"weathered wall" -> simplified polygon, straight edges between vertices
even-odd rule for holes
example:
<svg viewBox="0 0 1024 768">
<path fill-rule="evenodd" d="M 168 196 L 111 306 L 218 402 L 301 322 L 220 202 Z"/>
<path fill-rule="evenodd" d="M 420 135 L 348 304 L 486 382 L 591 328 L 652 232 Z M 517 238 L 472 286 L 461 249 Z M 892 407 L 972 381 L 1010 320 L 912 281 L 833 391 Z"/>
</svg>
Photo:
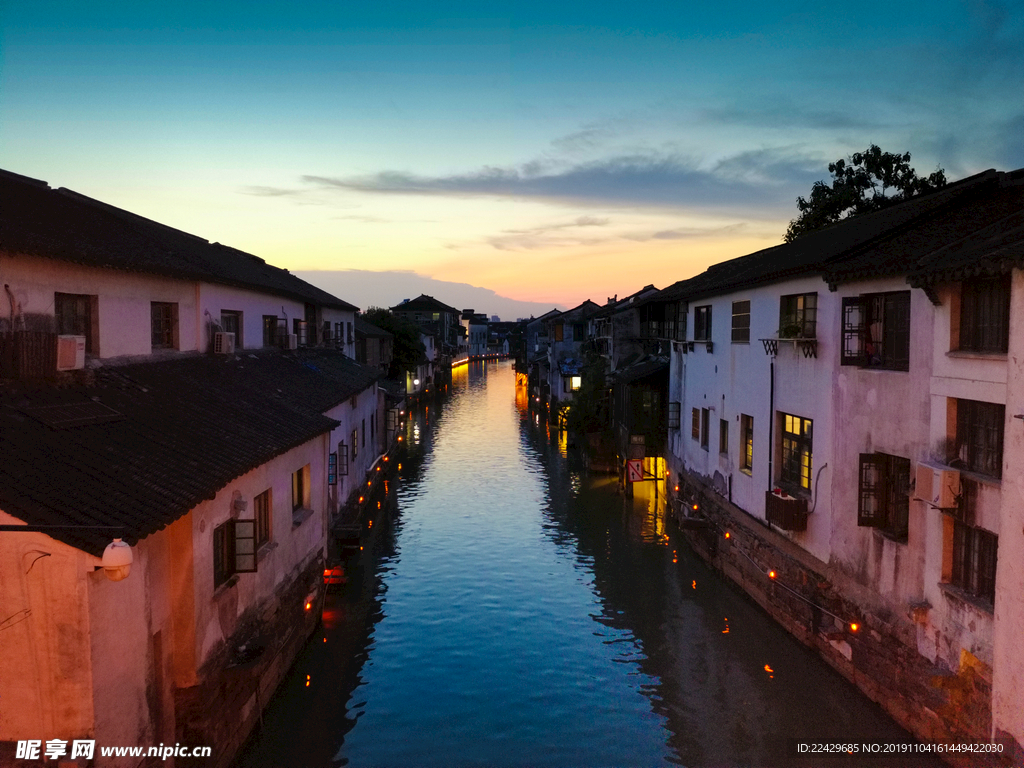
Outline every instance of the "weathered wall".
<svg viewBox="0 0 1024 768">
<path fill-rule="evenodd" d="M 1024 637 L 1024 476 L 1020 469 L 1024 464 L 1024 423 L 1016 416 L 1024 412 L 1024 272 L 1015 269 L 1012 282 L 1007 381 L 1007 420 L 1004 438 L 1004 470 L 1001 483 L 1000 534 L 997 565 L 993 651 L 994 684 L 993 689 L 993 717 L 995 733 L 1011 736 L 1016 742 L 1016 758 L 1019 765 L 1024 765 L 1024 707 L 1021 700 L 1024 690 L 1024 654 L 1021 650 L 1021 642 Z"/>
<path fill-rule="evenodd" d="M 741 587 L 778 622 L 885 709 L 899 723 L 924 741 L 987 741 L 990 734 L 991 668 L 966 653 L 952 672 L 933 665 L 916 651 L 916 630 L 912 617 L 891 611 L 883 598 L 846 575 L 843 570 L 818 560 L 791 541 L 768 528 L 701 485 L 694 477 L 684 477 L 681 492 L 682 499 L 697 495 L 712 526 L 706 530 L 686 530 L 682 532 L 696 552 Z M 852 620 L 860 624 L 856 633 L 849 628 Z M 777 573 L 775 581 L 768 577 L 769 569 Z"/>
<path fill-rule="evenodd" d="M 91 737 L 94 732 L 93 673 L 90 651 L 90 619 L 87 596 L 91 570 L 100 560 L 40 533 L 0 533 L 0 615 L 5 627 L 0 632 L 0 741 L 56 738 L 67 739 Z M 0 510 L 0 524 L 16 525 L 22 522 Z"/>
</svg>

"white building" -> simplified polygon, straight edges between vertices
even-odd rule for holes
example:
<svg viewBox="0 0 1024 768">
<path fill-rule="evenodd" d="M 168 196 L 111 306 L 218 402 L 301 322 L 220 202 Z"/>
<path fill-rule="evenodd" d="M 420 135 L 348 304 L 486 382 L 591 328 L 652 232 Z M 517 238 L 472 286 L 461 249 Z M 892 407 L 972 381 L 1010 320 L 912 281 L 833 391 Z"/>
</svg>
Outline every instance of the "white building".
<svg viewBox="0 0 1024 768">
<path fill-rule="evenodd" d="M 45 184 L 4 172 L 0 177 L 0 269 L 5 285 L 0 342 L 0 524 L 26 530 L 0 530 L 0 602 L 14 618 L 0 635 L 0 655 L 8 661 L 0 681 L 0 748 L 23 739 L 92 739 L 100 746 L 176 743 L 212 746 L 215 765 L 228 764 L 316 623 L 329 518 L 349 484 L 354 488 L 382 449 L 380 374 L 353 361 L 349 327 L 356 308 L 256 258 Z M 114 535 L 131 545 L 133 560 L 127 579 L 108 581 L 102 567 L 105 547 Z M 341 449 L 350 459 L 348 477 L 338 478 L 330 457 Z M 356 434 L 359 451 L 345 443 Z"/>
<path fill-rule="evenodd" d="M 922 738 L 941 740 L 1007 735 L 1024 744 L 1020 706 L 1024 666 L 1012 649 L 1024 626 L 1020 557 L 1021 503 L 1011 462 L 1021 452 L 1021 440 L 1014 438 L 1013 393 L 1018 306 L 1024 259 L 1024 175 L 988 172 L 877 213 L 857 217 L 788 244 L 725 262 L 662 293 L 664 307 L 682 307 L 676 318 L 669 394 L 677 418 L 669 435 L 670 458 L 688 508 L 698 499 L 715 535 L 697 544 L 775 616 Z"/>
</svg>

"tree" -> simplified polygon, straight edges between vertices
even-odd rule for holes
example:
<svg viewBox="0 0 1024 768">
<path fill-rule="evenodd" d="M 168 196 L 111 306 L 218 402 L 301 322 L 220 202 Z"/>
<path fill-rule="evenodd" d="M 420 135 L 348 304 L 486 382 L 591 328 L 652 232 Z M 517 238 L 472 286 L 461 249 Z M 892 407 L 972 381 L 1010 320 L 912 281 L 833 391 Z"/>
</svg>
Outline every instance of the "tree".
<svg viewBox="0 0 1024 768">
<path fill-rule="evenodd" d="M 945 172 L 940 168 L 926 178 L 919 177 L 909 163 L 911 156 L 909 152 L 901 155 L 884 152 L 876 145 L 871 145 L 866 151 L 854 154 L 847 160 L 840 159 L 828 166 L 833 178 L 831 185 L 823 181 L 814 182 L 809 199 L 798 197 L 796 202 L 801 215 L 791 221 L 784 238 L 786 242 L 790 242 L 809 232 L 819 229 L 851 216 L 880 209 L 923 193 L 946 186 Z"/>
<path fill-rule="evenodd" d="M 391 333 L 394 337 L 393 356 L 389 378 L 399 378 L 406 372 L 413 371 L 417 365 L 425 360 L 425 348 L 420 339 L 420 328 L 410 320 L 396 316 L 388 308 L 370 307 L 360 315 L 365 320 L 375 326 Z"/>
</svg>

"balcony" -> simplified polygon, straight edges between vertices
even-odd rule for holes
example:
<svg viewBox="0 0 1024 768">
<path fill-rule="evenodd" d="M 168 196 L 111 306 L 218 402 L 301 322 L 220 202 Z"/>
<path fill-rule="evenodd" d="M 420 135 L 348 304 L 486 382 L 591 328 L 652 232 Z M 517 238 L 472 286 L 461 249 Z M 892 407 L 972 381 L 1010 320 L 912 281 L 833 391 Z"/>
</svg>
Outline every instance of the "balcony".
<svg viewBox="0 0 1024 768">
<path fill-rule="evenodd" d="M 808 508 L 808 500 L 804 498 L 793 497 L 781 492 L 766 491 L 765 515 L 768 522 L 784 530 L 791 531 L 805 531 L 807 526 Z"/>
</svg>

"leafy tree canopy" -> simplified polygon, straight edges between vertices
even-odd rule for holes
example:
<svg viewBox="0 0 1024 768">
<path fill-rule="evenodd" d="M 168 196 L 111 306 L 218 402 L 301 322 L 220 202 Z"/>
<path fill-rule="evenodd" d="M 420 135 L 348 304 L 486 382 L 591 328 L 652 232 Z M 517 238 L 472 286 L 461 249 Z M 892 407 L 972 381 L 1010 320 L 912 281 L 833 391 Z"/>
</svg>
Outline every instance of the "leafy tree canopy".
<svg viewBox="0 0 1024 768">
<path fill-rule="evenodd" d="M 911 156 L 909 152 L 902 155 L 884 152 L 877 145 L 871 145 L 865 152 L 854 153 L 848 160 L 840 159 L 828 166 L 832 179 L 831 184 L 819 180 L 813 186 L 809 198 L 798 197 L 796 202 L 801 215 L 791 221 L 784 239 L 788 243 L 807 233 L 837 222 L 844 218 L 883 208 L 895 203 L 946 186 L 945 172 L 940 168 L 925 178 L 919 177 L 909 163 Z"/>
<path fill-rule="evenodd" d="M 391 333 L 394 337 L 393 358 L 389 376 L 396 379 L 405 372 L 414 370 L 417 365 L 425 359 L 425 348 L 419 337 L 420 333 L 419 327 L 411 321 L 393 314 L 388 308 L 371 307 L 360 314 L 362 318 L 373 325 Z"/>
</svg>

